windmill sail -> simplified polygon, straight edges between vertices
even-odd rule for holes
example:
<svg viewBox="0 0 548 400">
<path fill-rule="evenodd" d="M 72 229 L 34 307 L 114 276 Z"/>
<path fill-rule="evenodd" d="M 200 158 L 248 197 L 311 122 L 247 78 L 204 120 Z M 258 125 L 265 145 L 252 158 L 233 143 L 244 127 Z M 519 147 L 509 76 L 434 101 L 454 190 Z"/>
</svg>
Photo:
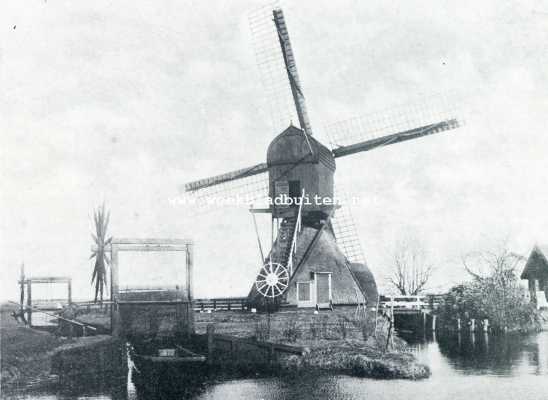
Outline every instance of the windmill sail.
<svg viewBox="0 0 548 400">
<path fill-rule="evenodd" d="M 226 173 L 207 178 L 202 179 L 185 184 L 185 191 L 189 192 L 193 192 L 198 190 L 228 182 L 249 177 L 266 172 L 268 168 L 265 163 L 261 163 L 251 167 L 240 169 Z"/>
<path fill-rule="evenodd" d="M 419 138 L 425 136 L 453 129 L 457 128 L 461 125 L 457 119 L 450 119 L 400 132 L 360 142 L 345 146 L 340 146 L 332 150 L 334 157 L 339 157 L 354 154 L 360 152 L 372 150 L 376 148 L 405 141 Z"/>
<path fill-rule="evenodd" d="M 281 132 L 292 123 L 299 122 L 301 129 L 311 135 L 311 130 L 305 105 L 301 81 L 298 75 L 293 51 L 289 38 L 286 22 L 282 11 L 275 3 L 254 10 L 249 16 L 249 22 L 257 66 L 267 102 L 270 109 L 273 133 L 277 134 Z"/>
<path fill-rule="evenodd" d="M 337 243 L 349 261 L 353 263 L 360 263 L 365 264 L 365 258 L 351 210 L 351 206 L 348 201 L 348 197 L 345 191 L 338 185 L 335 189 L 340 206 L 335 212 L 335 214 L 331 221 L 334 233 Z"/>
<path fill-rule="evenodd" d="M 268 184 L 267 165 L 263 163 L 250 167 L 195 181 L 185 184 L 184 189 L 190 195 L 192 203 L 197 213 L 209 209 L 214 206 L 227 205 L 247 205 L 263 198 L 266 198 L 268 194 Z"/>
<path fill-rule="evenodd" d="M 312 150 L 308 136 L 312 132 L 306 109 L 304 97 L 300 82 L 284 16 L 281 8 L 268 6 L 259 9 L 249 16 L 250 26 L 254 40 L 255 54 L 265 90 L 271 105 L 274 133 L 279 133 L 296 119 L 298 120 L 310 149 Z M 215 204 L 216 197 L 233 198 L 244 198 L 250 201 L 254 201 L 267 196 L 268 192 L 268 183 L 266 174 L 268 167 L 264 162 L 253 166 L 184 184 L 185 191 L 193 195 L 198 206 Z"/>
<path fill-rule="evenodd" d="M 330 140 L 334 156 L 339 157 L 373 149 L 384 146 L 418 138 L 429 135 L 458 128 L 464 124 L 463 120 L 457 116 L 455 102 L 446 96 L 434 96 L 428 99 L 424 99 L 411 105 L 399 106 L 379 113 L 362 116 L 326 125 L 325 128 Z"/>
<path fill-rule="evenodd" d="M 293 52 L 283 12 L 280 8 L 278 8 L 273 10 L 274 23 L 276 28 L 284 61 L 286 68 L 291 90 L 299 120 L 300 126 L 308 135 L 312 135 L 312 131 L 306 108 L 305 100 L 297 70 L 294 53 Z"/>
</svg>

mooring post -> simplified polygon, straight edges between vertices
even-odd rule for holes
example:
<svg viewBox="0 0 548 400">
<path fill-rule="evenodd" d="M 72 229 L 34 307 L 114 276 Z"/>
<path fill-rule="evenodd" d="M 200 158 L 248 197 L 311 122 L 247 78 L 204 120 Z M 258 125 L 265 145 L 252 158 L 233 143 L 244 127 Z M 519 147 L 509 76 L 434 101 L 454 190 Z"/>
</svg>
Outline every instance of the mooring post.
<svg viewBox="0 0 548 400">
<path fill-rule="evenodd" d="M 489 325 L 489 321 L 488 319 L 484 319 L 484 321 L 483 328 L 484 332 L 488 332 Z"/>
<path fill-rule="evenodd" d="M 457 320 L 457 330 L 460 331 L 461 331 L 461 320 L 459 317 Z"/>
<path fill-rule="evenodd" d="M 213 324 L 208 324 L 206 330 L 207 328 L 207 340 L 208 354 L 207 361 L 209 365 L 213 365 L 213 357 L 215 344 L 214 342 L 214 338 L 215 328 Z"/>
<path fill-rule="evenodd" d="M 473 333 L 475 330 L 475 319 L 471 319 L 471 324 L 470 328 Z"/>
<path fill-rule="evenodd" d="M 432 318 L 432 331 L 436 331 L 436 320 L 437 316 L 435 315 L 433 315 Z"/>
</svg>

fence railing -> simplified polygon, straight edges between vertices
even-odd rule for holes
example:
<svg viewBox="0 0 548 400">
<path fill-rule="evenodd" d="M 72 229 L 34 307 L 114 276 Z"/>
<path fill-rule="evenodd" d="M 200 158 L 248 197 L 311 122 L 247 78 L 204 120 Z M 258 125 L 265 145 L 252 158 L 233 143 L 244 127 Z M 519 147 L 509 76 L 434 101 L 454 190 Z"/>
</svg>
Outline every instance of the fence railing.
<svg viewBox="0 0 548 400">
<path fill-rule="evenodd" d="M 194 311 L 221 311 L 240 310 L 244 310 L 248 309 L 248 297 L 228 297 L 226 298 L 194 299 Z"/>
<path fill-rule="evenodd" d="M 427 310 L 436 309 L 443 301 L 445 295 L 418 295 L 414 296 L 381 296 L 379 303 L 380 307 L 393 309 L 396 310 Z"/>
</svg>

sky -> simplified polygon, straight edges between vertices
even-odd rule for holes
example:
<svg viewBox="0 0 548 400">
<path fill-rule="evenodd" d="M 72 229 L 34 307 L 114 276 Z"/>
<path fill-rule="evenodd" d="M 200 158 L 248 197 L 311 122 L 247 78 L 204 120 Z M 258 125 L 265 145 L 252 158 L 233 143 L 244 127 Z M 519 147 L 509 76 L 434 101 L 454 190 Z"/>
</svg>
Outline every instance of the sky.
<svg viewBox="0 0 548 400">
<path fill-rule="evenodd" d="M 0 235 L 1 273 L 0 299 L 17 299 L 16 282 L 22 262 L 28 275 L 71 275 L 76 299 L 92 296 L 90 251 L 93 209 L 104 202 L 111 213 L 110 235 L 121 237 L 189 237 L 195 241 L 195 294 L 199 297 L 246 295 L 261 262 L 251 216 L 245 207 L 221 207 L 206 215 L 195 215 L 191 207 L 171 203 L 185 182 L 264 162 L 268 144 L 274 136 L 272 118 L 253 50 L 248 14 L 267 3 L 255 1 L 107 1 L 79 2 L 52 0 L 4 1 L 0 6 L 0 118 L 1 202 Z M 527 255 L 535 243 L 547 243 L 548 150 L 548 1 L 349 1 L 282 1 L 313 128 L 319 140 L 327 144 L 326 125 L 443 93 L 458 93 L 466 126 L 457 130 L 340 159 L 334 179 L 362 201 L 352 211 L 368 264 L 385 292 L 391 252 L 397 242 L 409 237 L 425 249 L 435 269 L 430 288 L 436 292 L 467 278 L 460 259 L 467 253 L 491 248 L 504 240 L 515 253 Z M 168 278 L 185 260 L 127 257 L 121 282 L 150 281 L 152 275 Z M 258 220 L 263 241 L 268 235 L 268 220 Z"/>
</svg>

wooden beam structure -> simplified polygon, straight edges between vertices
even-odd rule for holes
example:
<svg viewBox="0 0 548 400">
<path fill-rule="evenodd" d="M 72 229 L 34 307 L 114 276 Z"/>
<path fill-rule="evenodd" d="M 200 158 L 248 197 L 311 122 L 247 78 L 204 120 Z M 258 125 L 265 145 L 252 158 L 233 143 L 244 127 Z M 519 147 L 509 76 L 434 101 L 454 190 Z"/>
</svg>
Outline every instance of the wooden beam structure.
<svg viewBox="0 0 548 400">
<path fill-rule="evenodd" d="M 176 314 L 179 316 L 183 315 L 183 311 L 181 307 L 187 306 L 188 310 L 192 311 L 193 284 L 192 279 L 193 257 L 193 241 L 189 239 L 177 239 L 169 238 L 165 239 L 153 238 L 113 238 L 110 245 L 105 248 L 111 255 L 111 269 L 110 273 L 111 291 L 111 299 L 113 306 L 111 316 L 111 327 L 113 336 L 121 336 L 121 329 L 120 304 L 135 305 L 174 305 L 177 309 Z M 186 298 L 174 300 L 121 300 L 120 295 L 119 272 L 119 252 L 152 252 L 150 251 L 159 252 L 167 251 L 172 252 L 185 252 L 186 292 Z M 190 334 L 193 329 L 192 312 L 186 312 L 188 317 L 186 321 L 188 326 L 184 326 L 182 319 L 177 317 L 178 330 L 183 331 Z M 92 251 L 97 249 L 92 247 Z"/>
<path fill-rule="evenodd" d="M 22 265 L 20 279 L 17 281 L 20 286 L 20 312 L 22 313 L 26 311 L 27 315 L 27 321 L 30 327 L 32 324 L 32 312 L 41 312 L 41 308 L 48 309 L 47 307 L 37 307 L 33 305 L 32 286 L 36 284 L 67 284 L 67 296 L 66 300 L 68 305 L 72 303 L 72 281 L 71 277 L 65 276 L 36 276 L 26 277 L 24 273 L 24 268 Z M 26 306 L 25 303 L 25 298 L 26 300 Z"/>
</svg>

